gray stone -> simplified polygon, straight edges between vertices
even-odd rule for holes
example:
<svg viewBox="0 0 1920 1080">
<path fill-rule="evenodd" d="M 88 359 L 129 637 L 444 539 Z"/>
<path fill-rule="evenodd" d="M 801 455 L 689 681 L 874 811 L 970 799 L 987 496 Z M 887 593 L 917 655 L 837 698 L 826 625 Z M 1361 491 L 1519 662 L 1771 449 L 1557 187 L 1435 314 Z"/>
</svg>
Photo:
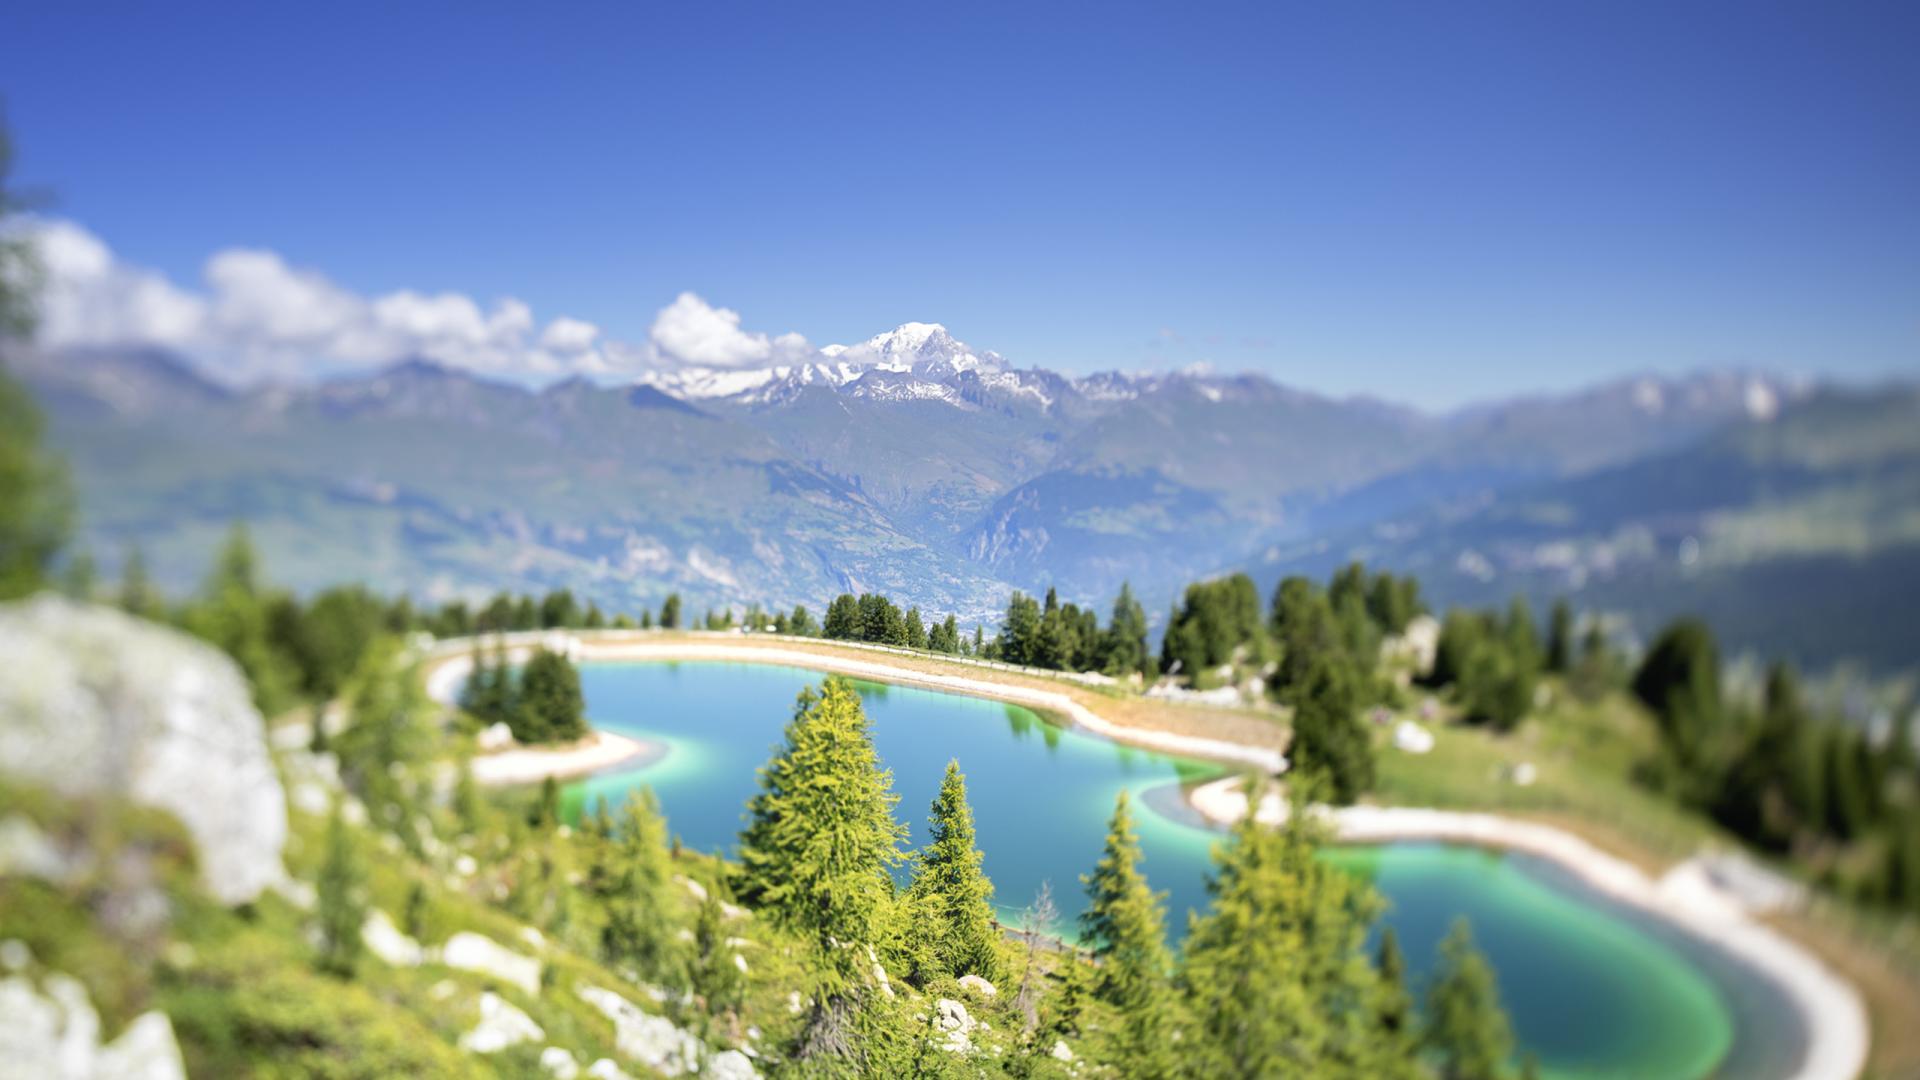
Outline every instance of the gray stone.
<svg viewBox="0 0 1920 1080">
<path fill-rule="evenodd" d="M 461 1037 L 459 1046 L 471 1052 L 485 1054 L 493 1053 L 523 1042 L 542 1040 L 545 1036 L 544 1030 L 522 1010 L 491 992 L 484 992 L 479 1001 L 481 1017 L 476 1027 Z"/>
<path fill-rule="evenodd" d="M 611 991 L 591 986 L 580 986 L 577 994 L 609 1018 L 615 1025 L 615 1046 L 620 1054 L 666 1076 L 676 1076 L 699 1071 L 703 1048 L 700 1041 L 665 1018 L 648 1014 L 626 998 Z"/>
<path fill-rule="evenodd" d="M 46 977 L 39 988 L 22 976 L 0 980 L 0 1080 L 185 1080 L 183 1061 L 168 1018 L 160 1012 L 148 1012 L 134 1019 L 116 1040 L 100 1044 L 100 1022 L 84 986 L 69 976 L 55 973 Z"/>
<path fill-rule="evenodd" d="M 531 996 L 538 996 L 541 966 L 539 961 L 514 952 L 477 933 L 462 931 L 451 936 L 439 951 L 438 960 L 448 967 L 481 973 L 514 985 Z"/>
<path fill-rule="evenodd" d="M 715 1055 L 708 1063 L 706 1073 L 715 1080 L 758 1080 L 759 1074 L 748 1057 L 739 1050 L 728 1050 Z"/>
<path fill-rule="evenodd" d="M 235 663 L 217 649 L 181 633 L 116 611 L 46 595 L 0 608 L 0 691 L 0 768 L 69 796 L 112 794 L 173 813 L 193 836 L 205 885 L 214 896 L 226 903 L 246 903 L 286 877 L 281 855 L 287 835 L 287 805 L 248 686 Z"/>
</svg>

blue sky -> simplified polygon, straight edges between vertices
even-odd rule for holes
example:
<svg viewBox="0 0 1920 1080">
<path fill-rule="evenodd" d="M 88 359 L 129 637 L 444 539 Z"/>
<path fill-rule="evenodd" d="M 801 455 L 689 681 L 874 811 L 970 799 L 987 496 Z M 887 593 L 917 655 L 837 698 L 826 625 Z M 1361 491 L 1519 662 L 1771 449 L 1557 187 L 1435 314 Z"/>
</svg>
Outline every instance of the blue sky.
<svg viewBox="0 0 1920 1080">
<path fill-rule="evenodd" d="M 1119 5 L 367 5 L 16 5 L 0 38 L 0 82 L 18 150 L 17 180 L 54 194 L 53 212 L 110 246 L 115 262 L 206 293 L 216 251 L 264 251 L 352 296 L 471 296 L 489 320 L 501 296 L 525 301 L 537 336 L 558 315 L 588 322 L 610 341 L 646 342 L 661 310 L 689 290 L 764 336 L 796 331 L 814 345 L 857 340 L 907 320 L 943 321 L 959 338 L 1027 363 L 1074 371 L 1208 363 L 1336 393 L 1366 392 L 1431 406 L 1636 372 L 1740 365 L 1857 378 L 1920 371 L 1920 5 L 1881 4 L 1679 3 Z"/>
</svg>

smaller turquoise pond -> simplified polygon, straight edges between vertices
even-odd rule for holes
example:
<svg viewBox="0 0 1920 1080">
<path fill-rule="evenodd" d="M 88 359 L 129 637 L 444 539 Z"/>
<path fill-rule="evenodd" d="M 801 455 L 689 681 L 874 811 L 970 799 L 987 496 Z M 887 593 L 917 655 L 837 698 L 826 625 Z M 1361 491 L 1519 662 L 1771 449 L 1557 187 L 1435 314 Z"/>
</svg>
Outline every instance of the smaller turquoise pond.
<svg viewBox="0 0 1920 1080">
<path fill-rule="evenodd" d="M 1392 905 L 1385 919 L 1401 937 L 1417 985 L 1452 920 L 1465 915 L 1496 970 L 1521 1043 L 1554 1077 L 1761 1077 L 1790 1074 L 1802 1036 L 1796 1016 L 1772 990 L 1712 948 L 1597 896 L 1555 866 L 1530 858 L 1435 843 L 1337 849 L 1328 856 L 1370 878 Z M 1115 796 L 1123 787 L 1137 795 L 1146 871 L 1155 888 L 1166 891 L 1172 935 L 1183 936 L 1188 910 L 1204 907 L 1208 853 L 1221 835 L 1196 823 L 1179 797 L 1179 785 L 1218 775 L 1217 768 L 1062 730 L 1021 707 L 925 690 L 861 683 L 878 750 L 893 773 L 901 817 L 924 843 L 925 817 L 948 759 L 957 759 L 967 776 L 981 846 L 1004 916 L 1014 918 L 1044 880 L 1069 918 L 1083 905 L 1078 878 L 1097 859 Z M 816 672 L 777 666 L 700 662 L 587 664 L 581 673 L 592 723 L 667 745 L 665 756 L 642 767 L 598 776 L 569 786 L 569 801 L 620 800 L 643 784 L 656 789 L 675 833 L 691 848 L 730 852 L 759 767 L 773 753 L 800 689 L 823 678 Z"/>
</svg>

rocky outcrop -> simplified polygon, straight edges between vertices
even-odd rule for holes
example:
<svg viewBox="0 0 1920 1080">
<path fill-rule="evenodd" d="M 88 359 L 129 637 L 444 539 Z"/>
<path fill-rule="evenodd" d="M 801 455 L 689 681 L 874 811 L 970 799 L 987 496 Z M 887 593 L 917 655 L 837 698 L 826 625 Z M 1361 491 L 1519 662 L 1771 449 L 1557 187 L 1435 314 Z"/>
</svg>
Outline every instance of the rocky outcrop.
<svg viewBox="0 0 1920 1080">
<path fill-rule="evenodd" d="M 281 853 L 287 834 L 286 802 L 247 683 L 236 665 L 219 650 L 181 633 L 111 610 L 45 595 L 0 609 L 0 739 L 0 769 L 68 796 L 114 795 L 173 813 L 193 835 L 205 886 L 225 903 L 245 903 L 286 878 Z"/>
<path fill-rule="evenodd" d="M 117 1038 L 103 1045 L 100 1041 L 100 1020 L 83 985 L 61 973 L 46 976 L 38 988 L 26 976 L 9 976 L 0 981 L 0 1076 L 52 1080 L 185 1080 L 185 1069 L 170 1023 L 163 1013 L 149 1012 L 137 1017 Z"/>
<path fill-rule="evenodd" d="M 669 1077 L 699 1072 L 703 1048 L 698 1039 L 664 1018 L 648 1014 L 626 998 L 612 991 L 590 986 L 580 986 L 578 995 L 609 1018 L 615 1025 L 615 1048 L 621 1055 Z"/>
<path fill-rule="evenodd" d="M 978 1025 L 963 1003 L 953 999 L 941 998 L 935 1001 L 936 1012 L 935 1025 L 944 1034 L 943 1048 L 954 1053 L 970 1053 L 973 1048 L 971 1038 Z"/>
</svg>

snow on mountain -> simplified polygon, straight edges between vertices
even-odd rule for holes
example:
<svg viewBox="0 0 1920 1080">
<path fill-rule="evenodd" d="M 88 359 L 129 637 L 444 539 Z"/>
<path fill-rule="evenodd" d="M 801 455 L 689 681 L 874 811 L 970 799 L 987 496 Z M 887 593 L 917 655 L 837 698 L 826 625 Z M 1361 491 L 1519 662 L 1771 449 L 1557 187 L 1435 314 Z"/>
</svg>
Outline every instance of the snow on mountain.
<svg viewBox="0 0 1920 1080">
<path fill-rule="evenodd" d="M 966 372 L 995 377 L 1007 372 L 1006 360 L 995 352 L 977 352 L 953 338 L 943 325 L 933 323 L 910 322 L 854 345 L 828 345 L 817 351 L 818 359 L 807 363 L 755 369 L 696 367 L 646 372 L 637 381 L 685 399 L 728 399 L 744 405 L 779 401 L 808 386 L 847 388 L 859 396 L 881 400 L 942 400 L 962 406 L 965 398 L 945 381 Z M 912 380 L 864 380 L 869 373 L 912 375 Z M 1044 403 L 1048 398 L 1029 387 L 1009 387 L 1036 396 Z"/>
</svg>

